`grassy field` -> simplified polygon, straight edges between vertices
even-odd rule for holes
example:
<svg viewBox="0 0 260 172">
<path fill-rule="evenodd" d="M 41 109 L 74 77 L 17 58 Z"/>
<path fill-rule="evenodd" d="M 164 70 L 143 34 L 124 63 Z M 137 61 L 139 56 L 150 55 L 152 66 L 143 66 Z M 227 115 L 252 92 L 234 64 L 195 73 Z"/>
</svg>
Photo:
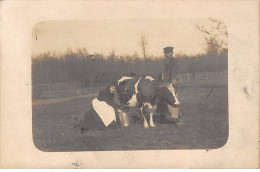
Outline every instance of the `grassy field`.
<svg viewBox="0 0 260 172">
<path fill-rule="evenodd" d="M 134 123 L 127 128 L 121 127 L 117 129 L 109 129 L 102 131 L 88 131 L 82 132 L 80 129 L 80 123 L 89 108 L 91 100 L 96 97 L 92 93 L 87 96 L 75 97 L 72 99 L 66 99 L 43 104 L 39 103 L 32 107 L 33 113 L 32 117 L 33 121 L 33 139 L 36 147 L 43 151 L 95 151 L 128 150 L 145 150 L 176 149 L 213 149 L 218 148 L 224 145 L 228 138 L 228 100 L 227 79 L 212 80 L 199 81 L 182 84 L 179 90 L 179 97 L 180 97 L 183 125 L 163 124 L 156 123 L 159 115 L 155 115 L 155 124 L 157 128 L 143 129 L 141 124 Z"/>
</svg>

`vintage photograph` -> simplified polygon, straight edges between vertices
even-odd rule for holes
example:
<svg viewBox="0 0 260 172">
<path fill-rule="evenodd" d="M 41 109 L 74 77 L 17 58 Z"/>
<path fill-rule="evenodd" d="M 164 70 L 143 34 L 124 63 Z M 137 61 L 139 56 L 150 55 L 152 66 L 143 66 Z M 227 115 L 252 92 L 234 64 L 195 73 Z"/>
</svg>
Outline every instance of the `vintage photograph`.
<svg viewBox="0 0 260 172">
<path fill-rule="evenodd" d="M 180 18 L 178 19 L 85 20 L 58 20 L 42 21 L 34 26 L 32 32 L 32 56 L 31 60 L 32 92 L 32 127 L 33 141 L 36 148 L 45 152 L 101 151 L 150 150 L 189 149 L 218 149 L 226 144 L 229 134 L 228 93 L 228 29 L 222 20 L 215 18 L 194 18 L 186 19 Z"/>
</svg>

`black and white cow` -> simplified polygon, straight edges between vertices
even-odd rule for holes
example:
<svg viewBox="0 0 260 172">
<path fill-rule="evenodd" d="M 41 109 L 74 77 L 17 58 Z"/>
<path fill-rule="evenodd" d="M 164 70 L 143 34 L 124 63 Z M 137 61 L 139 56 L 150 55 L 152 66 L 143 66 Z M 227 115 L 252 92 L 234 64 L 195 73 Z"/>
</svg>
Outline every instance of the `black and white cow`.
<svg viewBox="0 0 260 172">
<path fill-rule="evenodd" d="M 140 108 L 144 121 L 143 126 L 144 128 L 155 127 L 153 120 L 153 114 L 156 108 L 159 101 L 164 101 L 164 102 L 173 106 L 176 107 L 180 105 L 180 103 L 176 96 L 175 91 L 175 90 L 172 84 L 161 86 L 153 77 L 149 76 L 144 76 L 137 78 L 125 76 L 124 76 L 117 80 L 117 83 L 116 88 L 117 92 L 119 101 L 122 106 L 129 107 L 136 107 Z M 149 113 L 150 120 L 149 123 L 149 127 L 148 124 L 147 120 L 145 117 L 145 113 Z"/>
</svg>

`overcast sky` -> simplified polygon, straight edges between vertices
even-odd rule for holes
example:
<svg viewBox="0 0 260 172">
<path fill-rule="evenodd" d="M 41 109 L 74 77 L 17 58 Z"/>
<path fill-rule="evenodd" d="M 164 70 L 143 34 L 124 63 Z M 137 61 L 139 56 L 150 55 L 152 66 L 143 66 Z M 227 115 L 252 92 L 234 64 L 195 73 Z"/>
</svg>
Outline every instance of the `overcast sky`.
<svg viewBox="0 0 260 172">
<path fill-rule="evenodd" d="M 70 21 L 48 21 L 42 22 L 36 25 L 35 26 L 32 33 L 32 54 L 35 55 L 48 51 L 61 52 L 65 52 L 69 48 L 73 49 L 85 47 L 90 54 L 95 53 L 101 53 L 108 56 L 114 48 L 116 55 L 130 55 L 137 53 L 142 56 L 140 44 L 140 37 L 142 33 L 146 38 L 148 43 L 147 47 L 148 51 L 148 55 L 159 56 L 163 56 L 163 48 L 167 46 L 174 46 L 174 53 L 181 53 L 191 55 L 202 53 L 205 49 L 206 45 L 204 35 L 195 26 L 198 24 L 207 27 L 212 27 L 212 22 L 208 19 L 168 19 L 158 20 L 160 19 L 142 20 L 120 20 Z M 37 41 L 36 38 L 36 33 L 37 35 Z"/>
</svg>

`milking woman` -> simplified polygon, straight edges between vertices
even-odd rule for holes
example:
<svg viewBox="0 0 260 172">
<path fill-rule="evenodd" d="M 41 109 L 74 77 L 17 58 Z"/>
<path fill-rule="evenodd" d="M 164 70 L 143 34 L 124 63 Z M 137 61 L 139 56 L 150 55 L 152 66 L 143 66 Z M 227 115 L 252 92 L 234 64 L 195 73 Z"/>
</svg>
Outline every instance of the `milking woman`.
<svg viewBox="0 0 260 172">
<path fill-rule="evenodd" d="M 114 96 L 116 92 L 116 90 L 115 83 L 111 83 L 107 88 L 99 92 L 99 93 L 98 97 L 92 100 L 92 103 L 90 109 L 86 114 L 83 121 L 82 125 L 82 129 L 86 130 L 93 129 L 97 129 L 102 130 L 106 128 L 117 128 L 118 126 L 117 122 L 118 120 L 117 111 L 119 107 L 114 101 Z"/>
<path fill-rule="evenodd" d="M 178 90 L 177 86 L 178 80 L 178 65 L 176 60 L 173 56 L 173 51 L 174 47 L 165 47 L 164 50 L 165 60 L 160 74 L 158 79 L 162 85 L 168 84 L 172 84 L 176 92 L 176 96 L 178 97 Z M 160 121 L 166 123 L 177 123 L 179 122 L 179 118 L 173 118 L 165 113 L 169 112 L 168 107 L 166 103 L 161 102 L 158 104 L 157 111 L 161 114 L 160 117 Z"/>
</svg>

